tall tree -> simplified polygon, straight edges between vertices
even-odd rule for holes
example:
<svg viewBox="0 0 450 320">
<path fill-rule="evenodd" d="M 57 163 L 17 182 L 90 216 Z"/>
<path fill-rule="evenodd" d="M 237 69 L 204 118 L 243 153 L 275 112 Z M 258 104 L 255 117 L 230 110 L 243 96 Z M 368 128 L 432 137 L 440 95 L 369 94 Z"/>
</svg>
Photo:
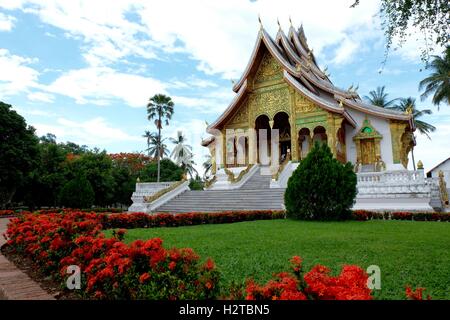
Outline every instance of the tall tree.
<svg viewBox="0 0 450 320">
<path fill-rule="evenodd" d="M 158 145 L 161 146 L 161 135 L 162 123 L 164 119 L 166 125 L 169 125 L 169 121 L 174 113 L 174 104 L 171 98 L 163 94 L 157 94 L 150 98 L 147 107 L 147 112 L 148 120 L 153 120 L 158 130 Z M 160 180 L 160 160 L 161 156 L 160 152 L 161 148 L 158 148 L 157 163 L 158 161 L 158 169 L 157 182 L 161 181 Z"/>
<path fill-rule="evenodd" d="M 381 4 L 379 13 L 386 39 L 386 57 L 396 38 L 399 46 L 406 42 L 411 35 L 421 33 L 425 44 L 419 46 L 422 60 L 428 61 L 430 48 L 432 46 L 438 46 L 443 47 L 449 44 L 450 38 L 450 26 L 449 22 L 450 16 L 450 6 L 448 0 L 381 0 Z M 360 2 L 373 0 L 355 0 L 351 7 L 356 7 Z"/>
<path fill-rule="evenodd" d="M 364 98 L 369 101 L 373 105 L 385 108 L 390 107 L 394 102 L 398 100 L 396 97 L 396 99 L 388 100 L 388 96 L 389 94 L 385 92 L 385 86 L 381 86 L 383 87 L 377 87 L 377 89 L 369 92 L 369 96 L 365 96 Z"/>
<path fill-rule="evenodd" d="M 437 129 L 433 125 L 418 119 L 426 115 L 432 115 L 432 110 L 428 109 L 419 110 L 416 105 L 416 101 L 415 98 L 410 97 L 406 98 L 402 98 L 399 103 L 389 109 L 392 109 L 404 112 L 411 113 L 413 116 L 413 120 L 417 129 L 418 129 L 420 133 L 426 135 L 430 139 L 429 133 L 433 132 Z M 414 152 L 413 153 L 414 148 L 412 148 L 411 151 L 413 163 L 414 170 L 416 169 L 415 165 Z"/>
<path fill-rule="evenodd" d="M 11 105 L 0 102 L 0 208 L 9 204 L 17 189 L 24 181 L 26 177 L 34 168 L 38 160 L 38 140 L 34 133 L 34 129 L 26 124 L 25 119 L 12 109 Z"/>
<path fill-rule="evenodd" d="M 426 67 L 432 70 L 431 74 L 420 82 L 419 86 L 419 90 L 425 90 L 421 96 L 422 100 L 426 99 L 429 95 L 433 93 L 432 103 L 439 107 L 441 101 L 450 105 L 450 46 L 448 46 L 444 52 L 443 57 L 433 56 L 431 63 Z"/>
</svg>

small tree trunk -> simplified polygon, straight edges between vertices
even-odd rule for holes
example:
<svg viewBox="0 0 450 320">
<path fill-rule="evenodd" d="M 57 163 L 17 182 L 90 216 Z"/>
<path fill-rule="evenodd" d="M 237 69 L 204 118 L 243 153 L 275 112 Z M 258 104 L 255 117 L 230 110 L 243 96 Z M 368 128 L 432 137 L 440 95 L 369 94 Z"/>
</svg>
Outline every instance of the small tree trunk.
<svg viewBox="0 0 450 320">
<path fill-rule="evenodd" d="M 413 170 L 416 171 L 416 168 L 414 154 L 414 145 L 411 150 L 412 159 L 413 165 Z"/>
</svg>

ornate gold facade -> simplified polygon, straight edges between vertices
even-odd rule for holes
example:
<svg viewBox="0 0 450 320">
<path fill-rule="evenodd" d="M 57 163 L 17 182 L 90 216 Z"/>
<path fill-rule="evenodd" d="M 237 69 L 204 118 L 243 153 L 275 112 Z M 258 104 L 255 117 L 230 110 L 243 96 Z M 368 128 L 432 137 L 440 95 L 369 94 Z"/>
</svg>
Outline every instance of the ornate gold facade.
<svg viewBox="0 0 450 320">
<path fill-rule="evenodd" d="M 374 167 L 381 168 L 383 161 L 381 155 L 381 149 L 380 142 L 383 137 L 372 125 L 369 119 L 367 117 L 363 122 L 363 123 L 357 134 L 353 138 L 356 148 L 357 157 L 356 162 L 357 165 L 374 165 Z"/>
<path fill-rule="evenodd" d="M 414 143 L 412 134 L 409 130 L 407 132 L 408 124 L 405 122 L 391 120 L 390 123 L 391 138 L 392 142 L 393 162 L 396 163 L 401 163 L 406 168 L 408 164 L 408 154 L 412 148 Z"/>
<path fill-rule="evenodd" d="M 300 160 L 299 149 L 299 131 L 304 128 L 308 129 L 310 133 L 310 149 L 315 133 L 315 129 L 321 127 L 325 130 L 327 142 L 335 156 L 339 154 L 339 159 L 344 162 L 346 161 L 345 141 L 339 140 L 337 136 L 339 129 L 343 128 L 343 116 L 326 111 L 315 104 L 299 93 L 283 80 L 283 69 L 270 54 L 266 53 L 263 57 L 249 89 L 248 96 L 235 113 L 225 124 L 223 132 L 223 141 L 224 145 L 223 156 L 226 160 L 236 146 L 229 143 L 233 140 L 236 145 L 237 139 L 226 137 L 226 129 L 246 129 L 255 128 L 255 121 L 260 115 L 268 116 L 270 127 L 273 127 L 275 116 L 282 111 L 287 114 L 289 118 L 290 132 L 285 134 L 290 139 L 290 157 L 295 161 Z M 252 151 L 256 146 L 256 138 L 248 134 L 248 145 Z M 253 161 L 256 156 L 249 153 L 248 160 Z"/>
</svg>

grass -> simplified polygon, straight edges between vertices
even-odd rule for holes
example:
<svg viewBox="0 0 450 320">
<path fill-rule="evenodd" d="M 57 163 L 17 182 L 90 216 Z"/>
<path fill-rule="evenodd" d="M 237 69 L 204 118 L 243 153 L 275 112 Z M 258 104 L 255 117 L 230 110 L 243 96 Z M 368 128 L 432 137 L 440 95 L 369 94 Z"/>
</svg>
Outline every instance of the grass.
<svg viewBox="0 0 450 320">
<path fill-rule="evenodd" d="M 128 230 L 124 241 L 129 242 L 138 239 L 146 239 L 156 237 L 163 238 L 165 247 L 191 247 L 204 259 L 211 257 L 216 263 L 222 274 L 224 286 L 234 281 L 242 283 L 246 277 L 251 277 L 260 282 L 267 281 L 274 272 L 288 271 L 289 266 L 288 259 L 294 255 L 300 255 L 304 260 L 305 270 L 309 270 L 312 266 L 319 263 L 330 267 L 336 275 L 344 264 L 356 264 L 365 269 L 370 265 L 378 265 L 381 270 L 381 290 L 375 290 L 375 297 L 381 299 L 404 299 L 405 285 L 409 284 L 414 287 L 426 287 L 425 293 L 431 295 L 433 299 L 450 299 L 450 223 L 401 221 L 335 222 L 312 222 L 285 220 L 269 220 L 229 224 L 194 226 L 171 228 L 139 229 Z"/>
</svg>

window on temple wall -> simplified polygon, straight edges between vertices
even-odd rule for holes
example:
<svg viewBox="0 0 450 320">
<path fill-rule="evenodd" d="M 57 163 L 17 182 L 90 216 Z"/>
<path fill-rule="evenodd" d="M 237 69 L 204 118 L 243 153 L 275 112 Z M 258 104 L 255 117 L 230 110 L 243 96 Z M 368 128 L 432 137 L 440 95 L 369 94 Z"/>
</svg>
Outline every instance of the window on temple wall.
<svg viewBox="0 0 450 320">
<path fill-rule="evenodd" d="M 299 132 L 298 142 L 299 146 L 299 153 L 300 159 L 304 159 L 307 155 L 310 149 L 311 139 L 310 134 L 310 130 L 307 128 L 302 128 Z"/>
<path fill-rule="evenodd" d="M 373 129 L 369 127 L 365 127 L 362 129 L 362 133 L 372 133 L 373 131 Z"/>
<path fill-rule="evenodd" d="M 321 126 L 319 126 L 314 129 L 313 144 L 317 141 L 320 143 L 327 143 L 327 136 L 325 128 Z"/>
</svg>

